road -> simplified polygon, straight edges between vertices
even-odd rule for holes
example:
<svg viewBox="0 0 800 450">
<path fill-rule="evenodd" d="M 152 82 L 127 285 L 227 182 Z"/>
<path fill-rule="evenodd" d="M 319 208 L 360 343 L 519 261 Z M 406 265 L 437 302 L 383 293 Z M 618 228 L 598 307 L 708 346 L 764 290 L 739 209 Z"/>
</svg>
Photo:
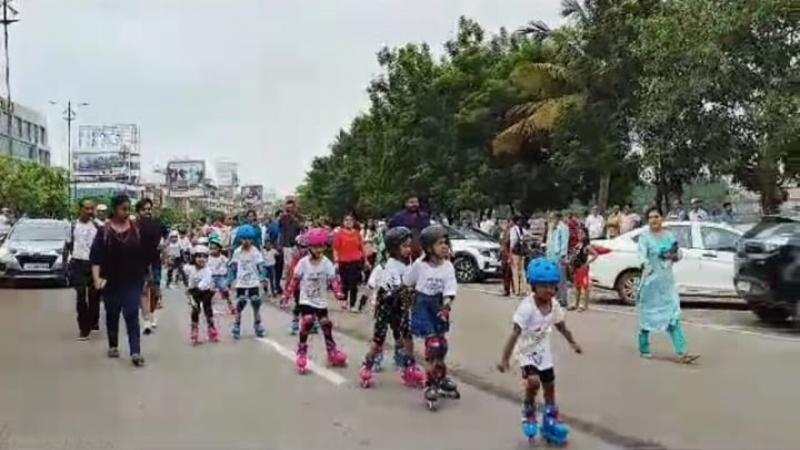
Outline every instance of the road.
<svg viewBox="0 0 800 450">
<path fill-rule="evenodd" d="M 188 306 L 178 290 L 167 291 L 157 334 L 143 338 L 147 367 L 135 370 L 126 358 L 111 361 L 104 356 L 105 340 L 102 331 L 87 342 L 76 342 L 73 296 L 69 290 L 0 290 L 0 327 L 7 338 L 0 341 L 0 449 L 216 449 L 357 448 L 506 449 L 527 448 L 519 430 L 519 374 L 498 374 L 493 368 L 510 326 L 510 317 L 517 301 L 489 294 L 491 287 L 463 285 L 454 310 L 449 359 L 462 387 L 462 400 L 445 402 L 439 412 L 429 413 L 422 405 L 421 392 L 402 387 L 391 369 L 380 375 L 378 388 L 366 391 L 357 386 L 357 365 L 366 349 L 370 326 L 370 314 L 333 313 L 338 338 L 352 359 L 348 369 L 320 370 L 303 378 L 295 373 L 292 355 L 297 340 L 287 334 L 289 315 L 271 306 L 263 311 L 270 336 L 255 340 L 248 325 L 245 339 L 235 343 L 229 336 L 230 316 L 222 317 L 223 343 L 188 346 Z M 560 336 L 554 338 L 559 402 L 565 419 L 574 428 L 570 448 L 797 448 L 795 407 L 800 399 L 795 380 L 800 370 L 800 334 L 793 329 L 771 330 L 755 326 L 747 311 L 692 309 L 685 311 L 690 348 L 703 354 L 699 365 L 688 367 L 669 362 L 669 344 L 663 337 L 655 339 L 656 360 L 641 360 L 635 352 L 635 318 L 630 308 L 603 301 L 587 313 L 569 313 L 568 322 L 585 349 L 585 355 L 571 354 Z M 321 340 L 313 338 L 314 361 L 323 361 Z"/>
</svg>

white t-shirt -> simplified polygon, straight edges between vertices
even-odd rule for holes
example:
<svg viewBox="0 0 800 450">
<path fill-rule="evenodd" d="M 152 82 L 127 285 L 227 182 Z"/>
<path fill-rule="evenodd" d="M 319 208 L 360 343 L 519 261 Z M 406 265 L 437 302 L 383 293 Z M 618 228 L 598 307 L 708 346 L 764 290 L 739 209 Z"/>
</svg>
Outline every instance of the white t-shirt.
<svg viewBox="0 0 800 450">
<path fill-rule="evenodd" d="M 176 258 L 180 257 L 181 247 L 179 241 L 168 241 L 166 247 L 166 252 L 167 256 L 172 258 Z"/>
<path fill-rule="evenodd" d="M 274 247 L 269 249 L 264 249 L 263 251 L 264 263 L 267 267 L 271 267 L 275 266 L 276 262 L 276 257 L 278 252 Z"/>
<path fill-rule="evenodd" d="M 205 291 L 212 290 L 214 285 L 213 283 L 211 270 L 208 265 L 202 268 L 198 268 L 191 264 L 186 264 L 183 271 L 187 274 L 188 288 L 197 288 L 200 290 Z"/>
<path fill-rule="evenodd" d="M 598 215 L 593 215 L 589 214 L 585 220 L 585 224 L 588 230 L 590 239 L 598 239 L 603 237 L 603 231 L 605 222 L 602 216 Z"/>
<path fill-rule="evenodd" d="M 697 210 L 693 209 L 689 211 L 688 216 L 689 216 L 689 220 L 694 222 L 697 221 L 707 221 L 708 219 L 708 215 L 706 211 L 701 208 Z"/>
<path fill-rule="evenodd" d="M 185 251 L 190 251 L 192 246 L 191 242 L 188 238 L 184 237 L 185 238 L 179 238 L 178 245 L 179 243 L 180 250 Z"/>
<path fill-rule="evenodd" d="M 513 316 L 513 322 L 521 328 L 521 333 L 518 348 L 518 358 L 521 367 L 531 365 L 540 370 L 546 370 L 554 366 L 550 341 L 550 337 L 555 324 L 565 320 L 565 312 L 554 297 L 551 302 L 551 312 L 545 316 L 541 313 L 532 296 L 528 296 L 520 303 Z"/>
<path fill-rule="evenodd" d="M 221 254 L 217 256 L 209 255 L 208 259 L 207 266 L 211 271 L 212 275 L 216 276 L 223 275 L 223 276 L 227 274 L 228 258 Z"/>
<path fill-rule="evenodd" d="M 433 266 L 428 263 L 424 259 L 420 258 L 413 263 L 404 280 L 405 284 L 414 287 L 416 291 L 431 296 L 442 294 L 445 297 L 455 297 L 457 293 L 457 283 L 454 268 L 452 264 L 449 260 L 445 260 L 439 266 Z"/>
<path fill-rule="evenodd" d="M 391 291 L 402 285 L 404 280 L 410 269 L 409 265 L 403 263 L 391 257 L 384 265 L 378 265 L 373 271 L 368 282 L 370 288 L 375 289 L 382 288 L 388 291 Z"/>
<path fill-rule="evenodd" d="M 322 309 L 327 308 L 327 302 L 324 295 L 330 282 L 334 279 L 336 275 L 333 263 L 325 256 L 316 264 L 312 264 L 310 255 L 306 255 L 298 263 L 293 275 L 299 279 L 299 287 L 300 291 L 299 304 L 311 306 L 315 308 Z"/>
<path fill-rule="evenodd" d="M 234 282 L 234 288 L 253 288 L 258 287 L 260 283 L 259 269 L 258 265 L 263 263 L 263 256 L 256 246 L 252 246 L 246 250 L 241 246 L 235 250 L 230 262 L 236 264 L 236 278 Z"/>
<path fill-rule="evenodd" d="M 72 254 L 72 258 L 87 261 L 90 259 L 90 252 L 92 244 L 97 233 L 97 227 L 91 220 L 86 222 L 77 221 L 74 226 L 72 242 L 73 246 Z"/>
</svg>

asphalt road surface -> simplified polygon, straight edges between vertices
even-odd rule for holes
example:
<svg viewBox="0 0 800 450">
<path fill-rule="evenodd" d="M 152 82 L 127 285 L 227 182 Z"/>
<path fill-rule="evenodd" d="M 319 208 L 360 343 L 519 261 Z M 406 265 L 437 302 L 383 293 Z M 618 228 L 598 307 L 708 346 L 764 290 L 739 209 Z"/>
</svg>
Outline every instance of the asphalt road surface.
<svg viewBox="0 0 800 450">
<path fill-rule="evenodd" d="M 288 335 L 289 315 L 271 306 L 262 310 L 269 333 L 267 339 L 254 339 L 249 311 L 245 316 L 243 340 L 235 343 L 230 337 L 231 319 L 218 304 L 223 342 L 193 347 L 188 344 L 188 307 L 180 290 L 167 290 L 157 334 L 142 338 L 147 366 L 138 370 L 130 365 L 123 330 L 121 337 L 123 358 L 114 361 L 105 357 L 105 332 L 95 333 L 89 342 L 76 342 L 73 292 L 66 290 L 26 289 L 0 291 L 0 386 L 0 449 L 516 449 L 529 448 L 519 429 L 519 373 L 500 374 L 493 368 L 510 327 L 510 317 L 518 301 L 493 295 L 491 285 L 462 286 L 453 314 L 450 361 L 461 388 L 462 400 L 444 402 L 435 414 L 424 409 L 422 393 L 402 386 L 387 357 L 387 368 L 374 389 L 362 390 L 357 383 L 358 364 L 366 350 L 371 322 L 370 314 L 348 314 L 332 308 L 338 339 L 351 359 L 347 369 L 325 369 L 322 337 L 311 338 L 316 371 L 306 376 L 297 376 L 292 359 L 297 339 Z M 569 448 L 800 448 L 796 436 L 797 377 L 800 372 L 800 333 L 795 328 L 773 329 L 762 326 L 746 311 L 692 303 L 684 312 L 690 349 L 703 354 L 699 364 L 687 367 L 672 362 L 667 338 L 654 337 L 655 360 L 641 360 L 636 353 L 636 319 L 634 310 L 606 299 L 598 301 L 589 312 L 568 314 L 568 322 L 586 354 L 574 355 L 560 336 L 553 336 L 559 401 L 563 417 L 574 428 Z"/>
</svg>

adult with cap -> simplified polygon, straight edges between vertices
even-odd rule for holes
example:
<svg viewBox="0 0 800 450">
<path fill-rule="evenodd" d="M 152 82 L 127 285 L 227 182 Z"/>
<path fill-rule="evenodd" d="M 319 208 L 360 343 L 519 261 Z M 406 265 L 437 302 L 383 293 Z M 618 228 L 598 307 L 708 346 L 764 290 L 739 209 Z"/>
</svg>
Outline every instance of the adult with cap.
<svg viewBox="0 0 800 450">
<path fill-rule="evenodd" d="M 691 201 L 692 208 L 689 212 L 689 220 L 693 222 L 699 222 L 708 221 L 708 214 L 702 207 L 703 203 L 701 199 L 697 198 L 693 198 Z"/>
<path fill-rule="evenodd" d="M 131 201 L 128 196 L 121 194 L 111 198 L 111 217 L 98 231 L 93 242 L 90 254 L 93 280 L 96 289 L 103 289 L 103 297 L 106 308 L 106 324 L 109 348 L 107 354 L 111 358 L 119 358 L 118 340 L 119 318 L 121 312 L 125 320 L 131 360 L 135 366 L 143 366 L 145 361 L 141 353 L 140 341 L 139 312 L 142 293 L 149 274 L 152 257 L 143 241 L 143 237 L 136 223 L 130 219 Z"/>
</svg>

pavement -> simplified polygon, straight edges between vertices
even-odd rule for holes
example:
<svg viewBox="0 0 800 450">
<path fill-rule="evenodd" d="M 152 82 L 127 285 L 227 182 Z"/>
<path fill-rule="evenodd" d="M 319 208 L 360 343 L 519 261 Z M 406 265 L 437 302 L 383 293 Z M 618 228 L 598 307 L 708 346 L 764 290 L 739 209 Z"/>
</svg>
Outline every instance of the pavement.
<svg viewBox="0 0 800 450">
<path fill-rule="evenodd" d="M 114 361 L 105 357 L 105 333 L 94 334 L 89 342 L 77 342 L 73 294 L 68 290 L 0 290 L 0 327 L 7 338 L 0 342 L 0 449 L 411 449 L 528 449 L 519 428 L 519 373 L 499 374 L 494 367 L 511 326 L 510 317 L 519 300 L 496 296 L 491 285 L 462 286 L 452 316 L 449 361 L 461 387 L 462 399 L 444 402 L 435 414 L 424 408 L 421 392 L 402 386 L 390 363 L 373 390 L 358 388 L 357 371 L 371 328 L 371 314 L 349 314 L 332 307 L 337 338 L 351 359 L 347 369 L 325 369 L 321 337 L 311 338 L 316 371 L 306 376 L 297 376 L 292 359 L 297 339 L 288 335 L 289 315 L 273 306 L 262 311 L 270 335 L 264 339 L 253 338 L 248 314 L 245 318 L 245 338 L 235 343 L 230 337 L 231 316 L 219 316 L 224 342 L 193 347 L 188 344 L 188 308 L 180 291 L 168 289 L 156 334 L 142 338 L 147 367 L 134 369 L 126 357 Z M 690 306 L 684 312 L 690 350 L 703 354 L 698 365 L 685 366 L 674 363 L 666 336 L 654 337 L 655 360 L 641 360 L 636 352 L 636 319 L 634 310 L 601 297 L 589 312 L 568 314 L 567 322 L 584 349 L 584 355 L 573 354 L 559 335 L 553 337 L 557 368 L 558 401 L 564 418 L 573 428 L 569 447 L 581 449 L 630 448 L 710 449 L 735 448 L 785 449 L 800 448 L 796 433 L 796 410 L 800 396 L 795 381 L 800 370 L 800 332 L 795 328 L 769 329 L 759 325 L 748 311 Z"/>
</svg>

